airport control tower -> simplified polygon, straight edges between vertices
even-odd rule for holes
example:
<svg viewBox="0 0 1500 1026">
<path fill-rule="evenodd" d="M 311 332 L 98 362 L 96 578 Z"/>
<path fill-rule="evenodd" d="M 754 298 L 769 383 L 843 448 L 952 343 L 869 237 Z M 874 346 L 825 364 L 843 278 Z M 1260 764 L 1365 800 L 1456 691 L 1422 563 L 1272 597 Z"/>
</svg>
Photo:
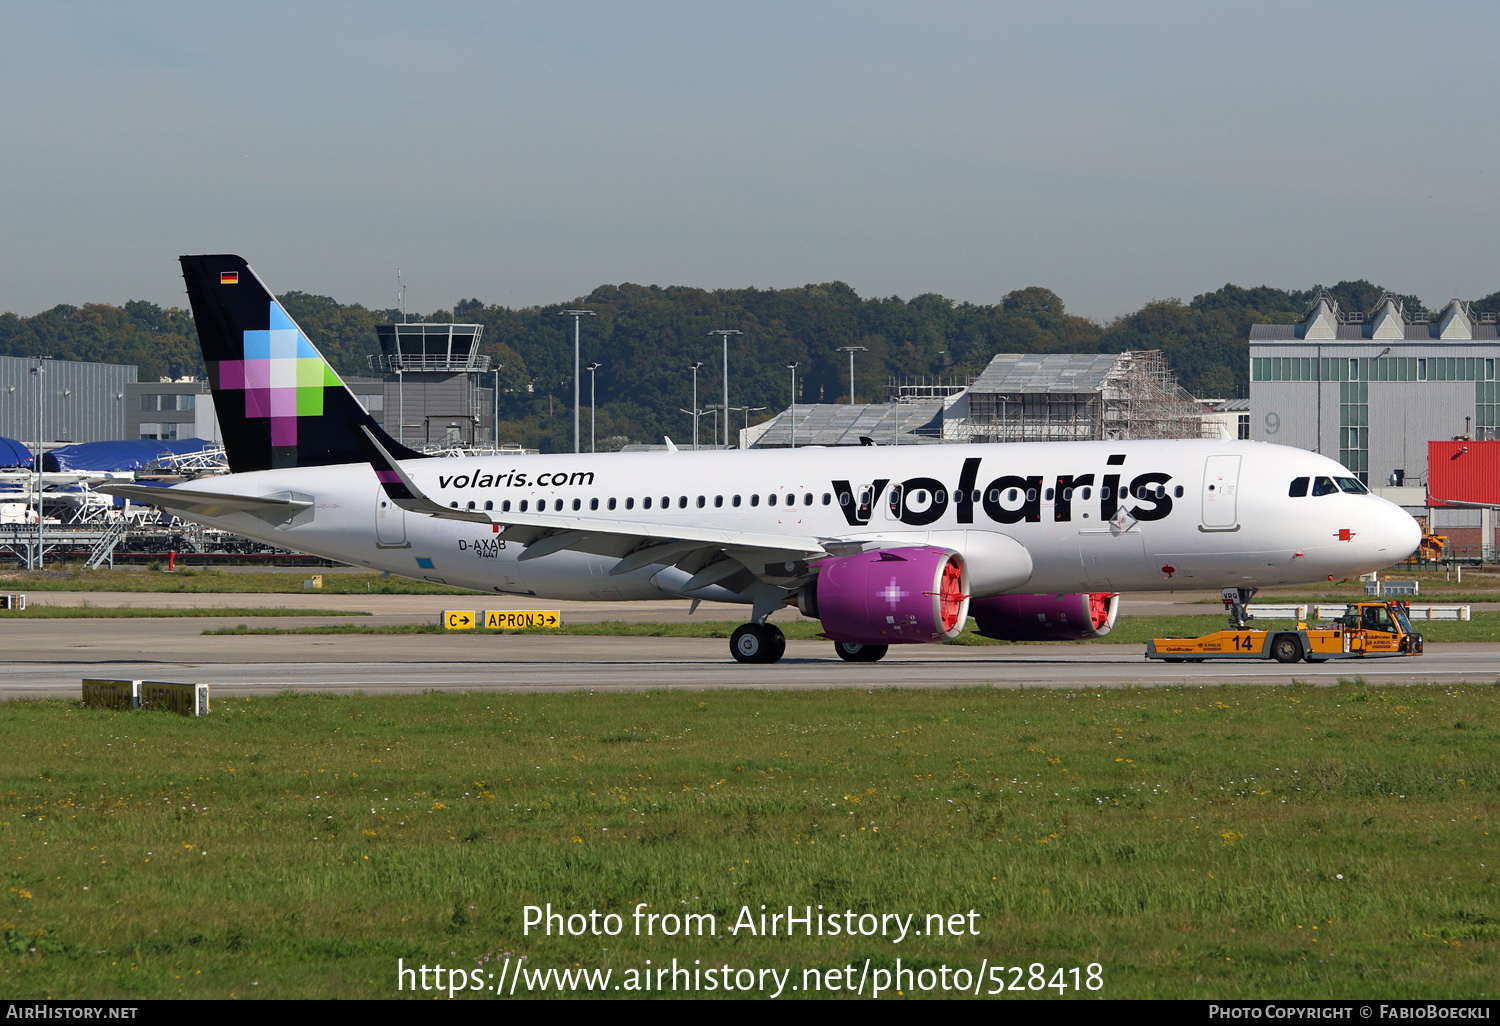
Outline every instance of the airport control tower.
<svg viewBox="0 0 1500 1026">
<path fill-rule="evenodd" d="M 493 446 L 494 385 L 484 377 L 490 369 L 490 358 L 479 353 L 482 324 L 431 323 L 401 323 L 376 326 L 381 353 L 368 357 L 371 369 L 384 375 L 382 426 L 392 436 L 414 449 Z"/>
</svg>

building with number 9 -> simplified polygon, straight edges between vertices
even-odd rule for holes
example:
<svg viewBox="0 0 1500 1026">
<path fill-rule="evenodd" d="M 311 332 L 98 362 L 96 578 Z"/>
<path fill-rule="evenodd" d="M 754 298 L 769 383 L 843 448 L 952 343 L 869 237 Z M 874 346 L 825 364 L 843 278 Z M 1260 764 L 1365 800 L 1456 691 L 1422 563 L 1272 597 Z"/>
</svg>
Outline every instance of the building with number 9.
<svg viewBox="0 0 1500 1026">
<path fill-rule="evenodd" d="M 1463 302 L 1454 299 L 1438 315 L 1408 314 L 1396 300 L 1383 296 L 1371 313 L 1344 313 L 1329 296 L 1317 298 L 1302 322 L 1292 325 L 1252 325 L 1250 337 L 1250 438 L 1311 449 L 1339 460 L 1369 486 L 1426 485 L 1428 440 L 1498 437 L 1496 362 L 1500 354 L 1494 314 L 1474 315 Z"/>
<path fill-rule="evenodd" d="M 1428 483 L 1428 441 L 1500 438 L 1500 392 L 1497 372 L 1500 350 L 1495 313 L 1476 313 L 1459 300 L 1453 300 L 1439 313 L 1409 312 L 1395 299 L 1384 295 L 1370 312 L 1345 312 L 1326 294 L 1315 300 L 1299 324 L 1250 327 L 1250 438 L 1313 450 L 1338 459 L 1368 485 L 1417 514 L 1429 516 L 1432 530 L 1449 537 L 1449 556 L 1495 556 L 1495 523 L 1491 510 L 1429 508 Z"/>
</svg>

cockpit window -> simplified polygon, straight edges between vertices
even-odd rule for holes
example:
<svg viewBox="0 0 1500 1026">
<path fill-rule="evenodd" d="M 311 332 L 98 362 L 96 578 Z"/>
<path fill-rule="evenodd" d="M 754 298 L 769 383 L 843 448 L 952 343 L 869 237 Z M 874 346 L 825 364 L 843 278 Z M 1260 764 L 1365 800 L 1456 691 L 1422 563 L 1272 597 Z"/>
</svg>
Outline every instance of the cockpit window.
<svg viewBox="0 0 1500 1026">
<path fill-rule="evenodd" d="M 1368 490 L 1359 480 L 1352 478 L 1341 478 L 1336 479 L 1338 485 L 1344 492 L 1354 494 L 1367 494 Z"/>
<path fill-rule="evenodd" d="M 1330 477 L 1320 476 L 1314 479 L 1312 493 L 1313 496 L 1323 496 L 1338 493 L 1338 487 Z"/>
<path fill-rule="evenodd" d="M 1299 477 L 1292 480 L 1289 490 L 1289 497 L 1306 497 L 1310 479 L 1309 477 Z"/>
</svg>

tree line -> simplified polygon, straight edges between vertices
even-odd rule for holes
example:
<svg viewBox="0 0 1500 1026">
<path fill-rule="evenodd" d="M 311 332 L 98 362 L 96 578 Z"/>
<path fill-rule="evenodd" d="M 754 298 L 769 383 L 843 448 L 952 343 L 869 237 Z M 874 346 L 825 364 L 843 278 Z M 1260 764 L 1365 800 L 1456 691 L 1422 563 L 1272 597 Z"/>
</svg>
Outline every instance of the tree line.
<svg viewBox="0 0 1500 1026">
<path fill-rule="evenodd" d="M 1296 323 L 1319 291 L 1326 291 L 1347 311 L 1369 311 L 1385 289 L 1361 279 L 1302 290 L 1228 285 L 1190 300 L 1157 300 L 1105 324 L 1067 313 L 1061 298 L 1042 286 L 1018 289 L 992 305 L 957 302 L 936 294 L 864 299 L 842 281 L 784 289 L 713 290 L 628 284 L 603 286 L 567 303 L 516 309 L 469 299 L 413 319 L 484 324 L 483 349 L 500 369 L 501 439 L 556 452 L 571 448 L 573 320 L 562 311 L 581 306 L 597 314 L 582 323 L 581 364 L 597 363 L 597 436 L 613 448 L 625 441 L 659 441 L 662 435 L 690 437 L 691 364 L 699 360 L 698 391 L 700 409 L 722 395 L 720 328 L 739 330 L 729 343 L 730 404 L 766 408 L 748 415 L 751 425 L 777 412 L 791 401 L 789 362 L 797 361 L 797 402 L 848 402 L 848 346 L 864 347 L 855 358 L 855 391 L 858 402 L 884 402 L 890 378 L 977 376 L 995 353 L 1110 353 L 1130 350 L 1163 349 L 1183 386 L 1199 397 L 1233 397 L 1248 394 L 1248 336 L 1252 323 Z M 120 307 L 103 304 L 61 305 L 30 317 L 0 313 L 0 355 L 136 364 L 142 380 L 204 373 L 190 312 L 133 300 Z M 374 326 L 400 319 L 400 311 L 371 309 L 300 291 L 279 298 L 341 375 L 370 375 L 367 357 L 379 351 Z M 1472 303 L 1476 312 L 1500 310 L 1499 291 Z M 1415 295 L 1396 295 L 1410 313 L 1422 307 Z M 744 427 L 747 414 L 735 410 L 732 425 Z M 712 418 L 702 421 L 703 439 L 710 437 Z"/>
</svg>

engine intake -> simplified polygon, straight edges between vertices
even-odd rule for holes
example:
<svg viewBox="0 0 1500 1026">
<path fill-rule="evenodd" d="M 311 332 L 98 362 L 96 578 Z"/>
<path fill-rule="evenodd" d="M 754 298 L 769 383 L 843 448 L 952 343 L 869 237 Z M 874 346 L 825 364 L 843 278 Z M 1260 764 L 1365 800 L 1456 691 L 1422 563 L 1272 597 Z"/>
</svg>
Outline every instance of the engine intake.
<svg viewBox="0 0 1500 1026">
<path fill-rule="evenodd" d="M 1089 640 L 1107 635 L 1113 627 L 1118 609 L 1119 593 L 1074 593 L 1061 595 L 1043 594 L 1012 594 L 973 600 L 970 611 L 976 621 L 977 633 L 996 640 Z"/>
<path fill-rule="evenodd" d="M 960 633 L 966 622 L 969 604 L 969 584 L 963 556 L 945 548 L 922 546 L 886 549 L 833 559 L 821 564 L 816 579 L 798 593 L 798 607 L 805 615 L 822 620 L 824 636 L 836 641 L 866 644 L 919 643 L 949 641 Z"/>
</svg>

